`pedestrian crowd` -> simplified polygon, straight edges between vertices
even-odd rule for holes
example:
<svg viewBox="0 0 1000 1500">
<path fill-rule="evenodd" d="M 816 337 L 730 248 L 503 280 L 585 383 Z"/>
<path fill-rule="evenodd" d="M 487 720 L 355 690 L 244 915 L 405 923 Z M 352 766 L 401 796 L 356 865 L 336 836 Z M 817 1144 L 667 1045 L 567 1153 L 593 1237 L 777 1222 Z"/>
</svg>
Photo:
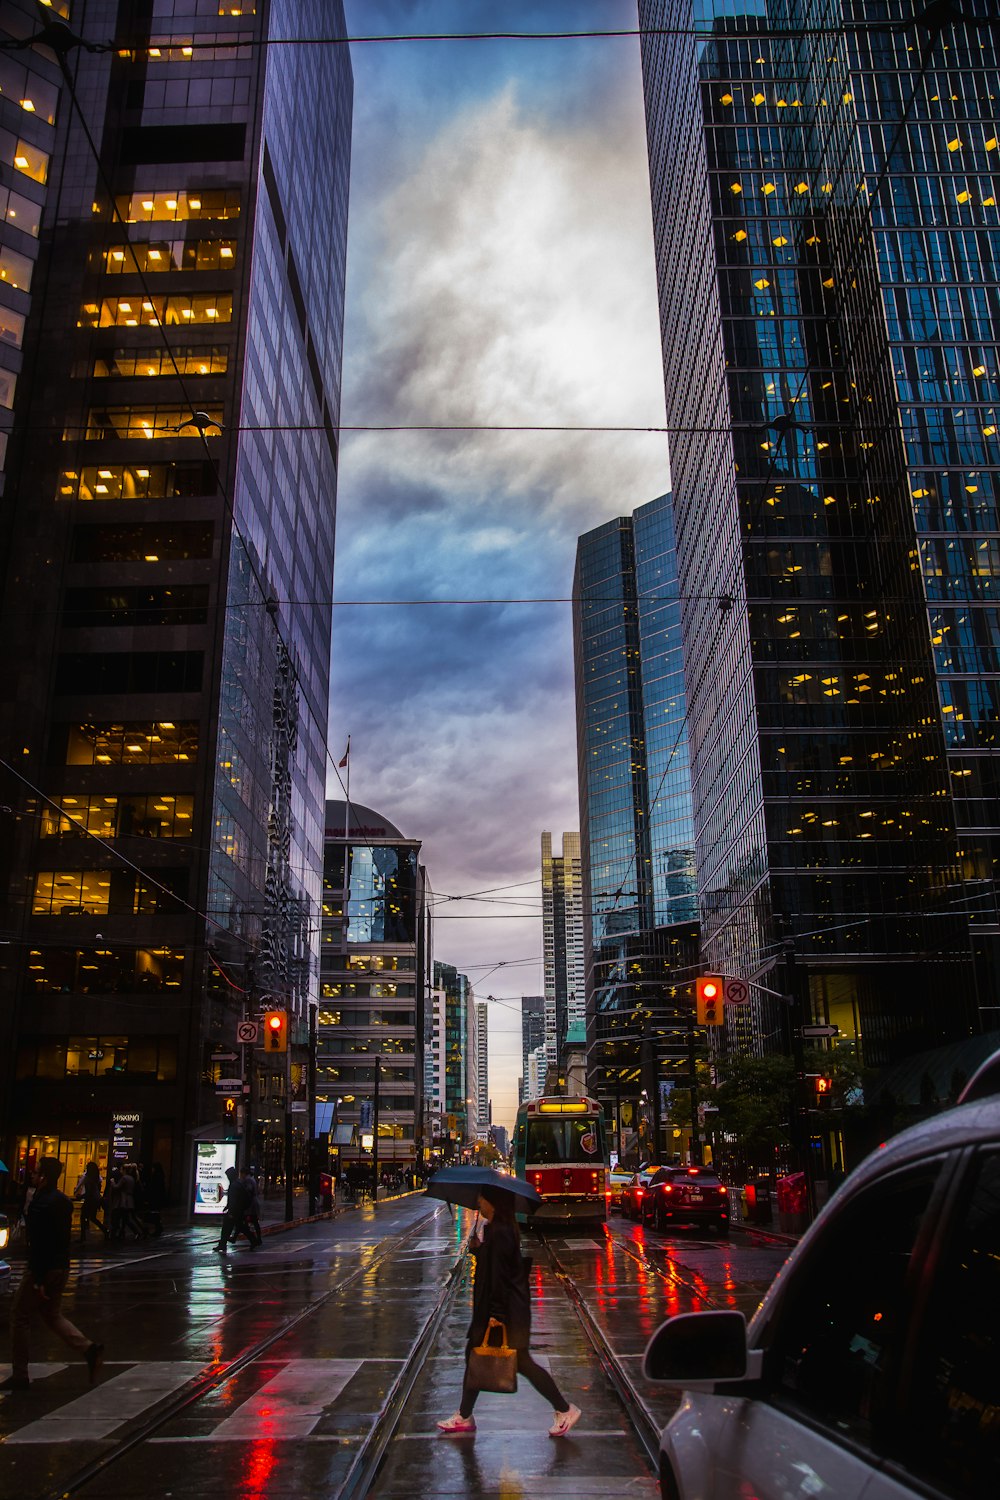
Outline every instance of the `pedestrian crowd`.
<svg viewBox="0 0 1000 1500">
<path fill-rule="evenodd" d="M 147 1169 L 141 1164 L 126 1161 L 113 1165 L 104 1182 L 97 1162 L 89 1161 L 77 1181 L 71 1202 L 79 1204 L 79 1243 L 86 1243 L 91 1227 L 107 1241 L 143 1240 L 163 1233 L 162 1212 L 167 1200 L 166 1181 L 163 1166 L 156 1161 Z M 25 1237 L 27 1229 L 28 1214 L 35 1192 L 35 1174 L 27 1173 L 22 1184 L 15 1219 L 15 1237 Z"/>
</svg>

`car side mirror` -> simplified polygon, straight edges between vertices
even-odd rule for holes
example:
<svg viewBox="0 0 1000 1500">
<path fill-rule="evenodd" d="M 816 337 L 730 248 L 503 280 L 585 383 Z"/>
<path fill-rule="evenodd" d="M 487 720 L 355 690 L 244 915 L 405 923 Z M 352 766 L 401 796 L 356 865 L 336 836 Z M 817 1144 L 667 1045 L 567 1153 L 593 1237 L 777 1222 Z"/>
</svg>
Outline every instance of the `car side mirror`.
<svg viewBox="0 0 1000 1500">
<path fill-rule="evenodd" d="M 742 1313 L 730 1310 L 716 1310 L 678 1315 L 668 1320 L 654 1333 L 645 1351 L 643 1369 L 647 1379 L 684 1387 L 712 1387 L 716 1382 L 741 1381 L 759 1378 L 762 1357 L 760 1351 L 747 1349 L 746 1320 Z"/>
</svg>

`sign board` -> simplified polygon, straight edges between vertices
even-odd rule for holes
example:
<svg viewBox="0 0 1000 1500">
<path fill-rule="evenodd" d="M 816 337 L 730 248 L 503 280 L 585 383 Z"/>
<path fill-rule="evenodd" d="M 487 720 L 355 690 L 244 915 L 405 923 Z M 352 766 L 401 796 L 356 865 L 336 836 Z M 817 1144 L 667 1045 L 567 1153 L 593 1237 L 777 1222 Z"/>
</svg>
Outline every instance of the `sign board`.
<svg viewBox="0 0 1000 1500">
<path fill-rule="evenodd" d="M 363 1132 L 361 1136 L 361 1146 L 363 1150 L 369 1152 L 373 1150 L 374 1140 L 374 1134 L 371 1132 Z"/>
<path fill-rule="evenodd" d="M 238 1061 L 238 1055 L 233 1052 L 216 1052 L 211 1055 L 211 1059 L 212 1063 L 232 1062 Z"/>
<path fill-rule="evenodd" d="M 243 1090 L 243 1080 L 238 1078 L 222 1078 L 216 1081 L 215 1088 L 215 1092 L 217 1096 L 238 1096 L 242 1094 Z"/>
<path fill-rule="evenodd" d="M 195 1216 L 216 1215 L 223 1211 L 225 1197 L 228 1187 L 227 1168 L 236 1166 L 238 1147 L 237 1142 L 200 1142 L 196 1145 L 193 1212 Z"/>
<path fill-rule="evenodd" d="M 307 1113 L 308 1109 L 308 1102 L 305 1100 L 292 1100 L 290 1107 L 291 1114 L 303 1113 Z"/>
<path fill-rule="evenodd" d="M 327 1133 L 332 1130 L 336 1108 L 336 1103 L 332 1101 L 317 1100 L 315 1108 L 316 1112 L 316 1135 Z"/>
<path fill-rule="evenodd" d="M 746 980 L 738 977 L 729 977 L 724 980 L 723 994 L 724 1004 L 741 1004 L 747 1002 L 750 998 L 750 988 Z"/>
<path fill-rule="evenodd" d="M 448 1114 L 446 1122 L 448 1132 L 454 1132 L 457 1127 L 457 1117 L 453 1114 Z"/>
<path fill-rule="evenodd" d="M 359 1121 L 360 1127 L 363 1132 L 371 1132 L 373 1128 L 374 1109 L 372 1100 L 364 1100 L 360 1102 Z"/>
<path fill-rule="evenodd" d="M 236 1037 L 237 1043 L 255 1045 L 259 1042 L 260 1022 L 253 1020 L 245 1020 L 238 1023 Z"/>
<path fill-rule="evenodd" d="M 801 1027 L 801 1037 L 806 1038 L 831 1038 L 839 1035 L 839 1027 L 831 1024 L 818 1024 L 816 1025 L 808 1025 Z"/>
<path fill-rule="evenodd" d="M 127 1161 L 134 1161 L 139 1158 L 142 1115 L 136 1112 L 113 1113 L 110 1140 L 110 1165 L 119 1165 Z"/>
</svg>

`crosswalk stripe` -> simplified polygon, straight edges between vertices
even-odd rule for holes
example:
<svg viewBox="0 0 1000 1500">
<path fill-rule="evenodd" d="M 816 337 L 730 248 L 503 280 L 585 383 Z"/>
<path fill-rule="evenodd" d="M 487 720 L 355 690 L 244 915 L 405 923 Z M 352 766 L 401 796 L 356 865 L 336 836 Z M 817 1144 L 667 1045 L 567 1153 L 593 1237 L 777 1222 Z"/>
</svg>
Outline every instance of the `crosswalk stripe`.
<svg viewBox="0 0 1000 1500">
<path fill-rule="evenodd" d="M 92 1390 L 6 1436 L 5 1444 L 90 1442 L 106 1437 L 119 1427 L 185 1384 L 205 1368 L 200 1362 L 170 1361 L 137 1364 L 122 1374 L 103 1382 Z"/>
<path fill-rule="evenodd" d="M 52 1375 L 60 1372 L 68 1368 L 68 1364 L 64 1362 L 41 1362 L 39 1363 L 29 1363 L 28 1369 L 29 1379 L 32 1383 L 38 1382 Z M 0 1381 L 5 1380 L 12 1375 L 12 1365 L 0 1363 Z"/>
<path fill-rule="evenodd" d="M 303 1438 L 310 1434 L 325 1410 L 341 1393 L 363 1364 L 360 1360 L 334 1359 L 294 1359 L 256 1391 L 208 1435 L 211 1441 L 237 1441 Z"/>
</svg>

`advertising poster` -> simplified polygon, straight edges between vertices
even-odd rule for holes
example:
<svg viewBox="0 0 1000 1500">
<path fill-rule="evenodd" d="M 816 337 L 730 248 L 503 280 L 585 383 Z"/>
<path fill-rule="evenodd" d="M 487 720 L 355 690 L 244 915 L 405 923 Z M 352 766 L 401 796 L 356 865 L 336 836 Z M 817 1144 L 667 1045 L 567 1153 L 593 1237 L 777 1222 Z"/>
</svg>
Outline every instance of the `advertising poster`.
<svg viewBox="0 0 1000 1500">
<path fill-rule="evenodd" d="M 227 1168 L 236 1166 L 238 1146 L 237 1142 L 202 1142 L 197 1144 L 196 1151 L 193 1212 L 196 1216 L 213 1214 L 218 1216 L 223 1210 L 225 1197 L 228 1189 Z"/>
</svg>

